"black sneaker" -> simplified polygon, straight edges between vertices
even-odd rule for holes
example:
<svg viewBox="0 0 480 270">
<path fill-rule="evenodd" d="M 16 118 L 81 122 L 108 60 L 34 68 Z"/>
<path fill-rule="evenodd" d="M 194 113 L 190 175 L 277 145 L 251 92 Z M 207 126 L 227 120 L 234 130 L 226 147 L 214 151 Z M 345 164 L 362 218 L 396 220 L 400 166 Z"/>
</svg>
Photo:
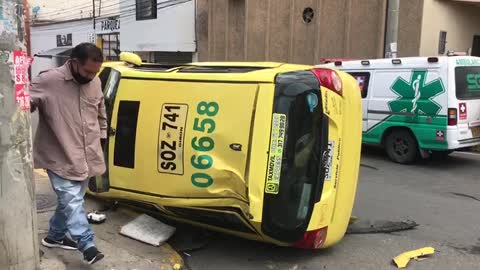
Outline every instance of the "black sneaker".
<svg viewBox="0 0 480 270">
<path fill-rule="evenodd" d="M 98 251 L 96 247 L 91 247 L 89 248 L 83 252 L 84 256 L 84 260 L 90 265 L 95 263 L 99 261 L 104 258 L 104 254 L 103 254 L 99 251 Z"/>
<path fill-rule="evenodd" d="M 61 248 L 67 250 L 77 250 L 77 243 L 70 239 L 71 238 L 66 237 L 61 241 L 57 241 L 50 239 L 47 237 L 41 240 L 42 244 L 42 245 L 49 248 Z"/>
</svg>

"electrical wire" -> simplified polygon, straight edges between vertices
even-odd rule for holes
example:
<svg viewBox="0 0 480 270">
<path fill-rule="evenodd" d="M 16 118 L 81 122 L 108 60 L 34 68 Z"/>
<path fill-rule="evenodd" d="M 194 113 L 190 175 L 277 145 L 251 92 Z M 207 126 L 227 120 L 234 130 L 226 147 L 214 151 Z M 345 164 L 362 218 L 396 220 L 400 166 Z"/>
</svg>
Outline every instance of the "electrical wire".
<svg viewBox="0 0 480 270">
<path fill-rule="evenodd" d="M 137 13 L 138 10 L 134 8 L 130 9 L 121 9 L 119 14 L 117 11 L 110 13 L 105 14 L 98 18 L 97 19 L 101 18 L 105 18 L 109 17 L 118 16 L 121 18 L 123 23 L 126 23 L 130 21 L 135 21 L 134 17 L 136 17 Z M 171 4 L 162 6 L 157 8 L 157 11 L 162 11 L 160 10 L 166 9 L 170 7 L 175 6 L 189 2 L 193 1 L 191 0 L 184 0 L 180 2 L 178 1 L 180 0 L 169 0 L 171 1 L 163 2 L 163 4 L 169 2 L 176 2 Z M 84 19 L 94 19 L 91 17 L 87 18 Z M 61 21 L 57 22 L 61 24 Z M 134 20 L 129 20 L 129 19 L 133 19 Z"/>
<path fill-rule="evenodd" d="M 109 14 L 100 14 L 100 17 L 106 17 L 118 15 L 118 10 L 120 10 L 120 13 L 124 8 L 128 12 L 130 12 L 136 10 L 136 3 L 128 5 L 122 7 L 121 4 L 124 3 L 130 2 L 132 0 L 122 0 L 109 5 L 102 6 L 102 11 L 110 10 L 113 11 Z M 61 10 L 63 11 L 59 11 L 54 15 L 62 13 L 64 15 L 60 16 L 56 16 L 52 19 L 54 20 L 58 20 L 67 19 L 77 14 L 68 14 L 72 12 L 77 12 L 79 8 L 74 8 L 76 9 L 71 8 L 73 9 L 69 11 Z M 180 0 L 168 0 L 161 2 L 157 3 L 157 7 L 161 7 L 166 4 L 168 4 L 173 2 L 177 2 Z M 84 6 L 85 8 L 90 7 L 91 7 L 91 3 L 90 5 Z M 39 14 L 39 16 L 45 16 L 45 14 Z M 147 9 L 148 7 L 144 8 Z"/>
<path fill-rule="evenodd" d="M 38 15 L 43 16 L 45 16 L 55 14 L 55 15 L 61 13 L 70 12 L 74 12 L 78 10 L 78 9 L 89 8 L 93 8 L 92 5 L 92 3 L 85 3 L 83 4 L 65 9 L 47 12 L 38 14 Z M 109 2 L 113 2 L 113 4 L 105 6 L 103 4 L 101 7 L 102 9 L 106 7 L 110 7 L 115 5 L 119 5 L 121 3 L 129 2 L 133 0 L 120 0 L 122 1 L 114 0 L 105 0 L 103 1 Z"/>
<path fill-rule="evenodd" d="M 128 10 L 129 13 L 122 13 L 120 14 L 121 24 L 125 24 L 136 21 L 136 9 L 131 9 L 133 10 Z M 163 4 L 167 2 L 177 2 L 158 8 L 157 7 L 157 12 L 162 10 L 165 9 L 173 7 L 193 1 L 191 0 L 184 0 L 180 2 L 178 1 L 180 0 L 170 0 L 162 3 Z M 65 29 L 64 25 L 59 27 L 51 29 L 46 30 L 42 30 L 37 34 L 52 32 L 58 32 L 58 30 Z M 80 32 L 84 31 L 93 30 L 91 26 L 83 26 L 79 28 L 75 28 L 76 31 Z M 112 12 L 111 16 L 118 16 L 119 14 L 117 13 L 113 14 Z M 47 24 L 45 25 L 38 25 L 41 26 L 50 26 L 53 24 Z M 85 18 L 85 20 L 91 20 L 94 18 Z M 56 23 L 60 24 L 63 22 L 57 22 Z M 32 26 L 35 27 L 35 25 Z M 132 12 L 129 11 L 134 11 Z M 104 16 L 107 17 L 109 16 Z"/>
</svg>

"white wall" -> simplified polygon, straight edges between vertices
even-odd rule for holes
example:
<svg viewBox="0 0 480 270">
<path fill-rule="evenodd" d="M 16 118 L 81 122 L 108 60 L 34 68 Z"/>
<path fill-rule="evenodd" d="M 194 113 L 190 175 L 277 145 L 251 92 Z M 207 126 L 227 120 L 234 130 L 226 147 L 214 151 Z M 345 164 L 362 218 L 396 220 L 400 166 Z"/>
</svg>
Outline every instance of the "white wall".
<svg viewBox="0 0 480 270">
<path fill-rule="evenodd" d="M 447 31 L 447 38 L 446 51 L 450 50 L 460 52 L 465 52 L 472 46 L 474 34 L 480 34 L 480 6 L 477 4 L 446 0 L 424 0 L 424 12 L 422 26 L 422 34 L 420 52 L 421 56 L 437 55 L 439 43 L 439 31 Z"/>
<path fill-rule="evenodd" d="M 56 36 L 60 34 L 65 34 L 72 33 L 72 46 L 78 45 L 79 43 L 91 41 L 90 36 L 93 32 L 93 27 L 91 19 L 84 20 L 71 22 L 59 23 L 41 26 L 35 26 L 31 27 L 31 47 L 32 55 L 55 48 L 57 49 Z M 36 75 L 43 70 L 55 67 L 55 60 L 35 57 L 32 66 L 32 76 Z"/>
<path fill-rule="evenodd" d="M 185 0 L 170 1 L 166 0 L 158 0 L 157 19 L 150 20 L 136 21 L 135 10 L 135 0 L 120 1 L 121 9 L 121 16 L 120 45 L 122 51 L 155 51 L 174 52 L 178 51 L 185 52 L 196 52 L 195 33 L 195 0 L 185 2 Z M 162 6 L 175 4 L 179 4 L 163 8 Z"/>
</svg>

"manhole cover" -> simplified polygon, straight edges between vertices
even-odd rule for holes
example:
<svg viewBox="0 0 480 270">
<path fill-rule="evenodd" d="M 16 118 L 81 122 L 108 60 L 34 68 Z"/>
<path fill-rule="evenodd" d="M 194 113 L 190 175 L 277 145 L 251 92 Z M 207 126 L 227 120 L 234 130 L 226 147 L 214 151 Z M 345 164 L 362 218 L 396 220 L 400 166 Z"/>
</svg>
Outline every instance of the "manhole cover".
<svg viewBox="0 0 480 270">
<path fill-rule="evenodd" d="M 39 194 L 37 194 L 36 197 L 36 201 L 37 211 L 39 211 L 55 207 L 57 203 L 57 199 L 55 195 Z"/>
</svg>

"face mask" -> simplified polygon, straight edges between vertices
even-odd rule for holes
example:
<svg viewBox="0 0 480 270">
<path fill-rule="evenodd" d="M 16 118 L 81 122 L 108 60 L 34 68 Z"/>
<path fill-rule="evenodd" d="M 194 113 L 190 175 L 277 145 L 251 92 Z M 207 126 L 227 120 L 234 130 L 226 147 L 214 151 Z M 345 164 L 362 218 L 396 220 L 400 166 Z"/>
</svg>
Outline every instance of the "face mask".
<svg viewBox="0 0 480 270">
<path fill-rule="evenodd" d="M 71 71 L 73 78 L 74 76 L 75 81 L 76 81 L 80 84 L 86 84 L 92 81 L 94 79 L 87 78 L 83 76 L 77 71 L 75 71 L 73 67 L 73 63 L 72 62 L 70 69 L 71 67 Z M 78 71 L 78 67 L 77 65 L 77 69 Z"/>
</svg>

